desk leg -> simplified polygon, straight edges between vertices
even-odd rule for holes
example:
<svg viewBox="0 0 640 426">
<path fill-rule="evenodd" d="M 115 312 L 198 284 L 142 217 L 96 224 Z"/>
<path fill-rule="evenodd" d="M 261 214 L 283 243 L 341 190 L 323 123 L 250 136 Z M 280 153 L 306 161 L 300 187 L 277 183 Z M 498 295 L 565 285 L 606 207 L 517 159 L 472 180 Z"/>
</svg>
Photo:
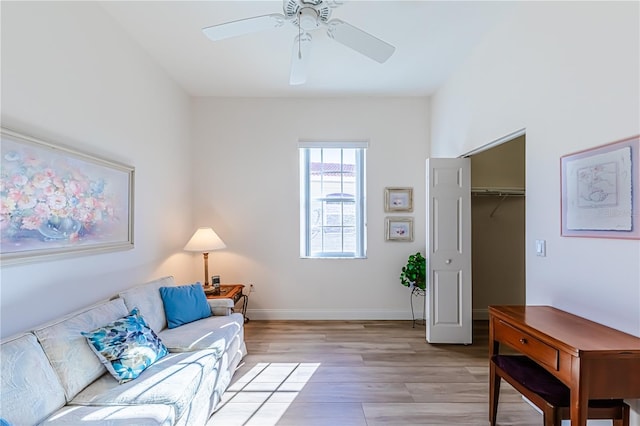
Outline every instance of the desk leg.
<svg viewBox="0 0 640 426">
<path fill-rule="evenodd" d="M 494 337 L 494 330 L 493 321 L 490 319 L 489 330 L 489 355 L 490 373 L 489 380 L 490 390 L 489 413 L 490 426 L 495 426 L 497 419 L 497 411 L 499 398 L 501 379 L 500 377 L 496 375 L 495 369 L 495 365 L 492 357 L 499 354 L 500 344 Z"/>
<path fill-rule="evenodd" d="M 571 391 L 571 426 L 587 426 L 588 406 L 588 400 L 585 392 L 575 392 L 573 388 Z"/>
<path fill-rule="evenodd" d="M 489 381 L 490 389 L 490 397 L 489 418 L 491 426 L 495 426 L 497 419 L 497 411 L 499 398 L 501 379 L 495 372 L 495 364 L 491 359 L 490 364 L 490 377 Z"/>
<path fill-rule="evenodd" d="M 575 356 L 572 360 L 572 383 L 570 387 L 570 404 L 571 426 L 587 426 L 589 393 L 588 384 L 588 380 L 584 377 L 585 369 L 581 367 L 581 360 Z"/>
</svg>

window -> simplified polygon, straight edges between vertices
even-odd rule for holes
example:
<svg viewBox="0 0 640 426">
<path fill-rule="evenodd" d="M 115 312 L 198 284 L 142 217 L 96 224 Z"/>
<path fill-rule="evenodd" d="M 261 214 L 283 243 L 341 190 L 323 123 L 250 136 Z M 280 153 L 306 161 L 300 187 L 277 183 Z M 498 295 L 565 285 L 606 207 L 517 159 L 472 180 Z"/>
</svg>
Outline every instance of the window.
<svg viewBox="0 0 640 426">
<path fill-rule="evenodd" d="M 317 142 L 300 142 L 300 152 L 301 190 L 301 256 L 317 258 L 335 257 L 350 258 L 366 258 L 365 217 L 365 185 L 364 181 L 366 142 L 323 143 Z"/>
</svg>

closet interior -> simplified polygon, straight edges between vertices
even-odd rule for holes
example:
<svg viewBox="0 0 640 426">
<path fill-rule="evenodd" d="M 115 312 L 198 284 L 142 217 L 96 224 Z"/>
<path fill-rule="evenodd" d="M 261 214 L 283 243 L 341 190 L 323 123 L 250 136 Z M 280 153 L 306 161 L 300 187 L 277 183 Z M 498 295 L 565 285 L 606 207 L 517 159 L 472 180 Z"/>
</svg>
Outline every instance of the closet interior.
<svg viewBox="0 0 640 426">
<path fill-rule="evenodd" d="M 525 304 L 525 134 L 512 140 L 475 154 L 471 155 L 471 181 L 472 253 L 473 319 L 488 319 L 487 309 L 489 305 Z"/>
</svg>

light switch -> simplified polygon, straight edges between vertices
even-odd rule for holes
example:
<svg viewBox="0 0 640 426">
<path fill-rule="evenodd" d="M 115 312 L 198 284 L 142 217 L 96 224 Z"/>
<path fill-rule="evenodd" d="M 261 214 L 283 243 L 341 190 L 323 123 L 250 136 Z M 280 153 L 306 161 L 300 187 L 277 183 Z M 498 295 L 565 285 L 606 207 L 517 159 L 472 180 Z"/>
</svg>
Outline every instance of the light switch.
<svg viewBox="0 0 640 426">
<path fill-rule="evenodd" d="M 546 257 L 546 240 L 536 240 L 536 255 L 542 257 Z"/>
</svg>

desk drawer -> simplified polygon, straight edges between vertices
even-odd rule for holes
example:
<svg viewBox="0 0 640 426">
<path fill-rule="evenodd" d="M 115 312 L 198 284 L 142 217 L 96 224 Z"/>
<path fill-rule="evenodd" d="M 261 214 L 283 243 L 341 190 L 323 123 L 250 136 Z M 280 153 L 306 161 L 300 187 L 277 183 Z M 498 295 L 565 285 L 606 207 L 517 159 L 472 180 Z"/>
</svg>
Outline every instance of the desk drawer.
<svg viewBox="0 0 640 426">
<path fill-rule="evenodd" d="M 494 339 L 507 344 L 523 354 L 528 356 L 534 360 L 547 366 L 556 371 L 558 370 L 558 350 L 551 346 L 520 330 L 501 320 L 494 319 Z"/>
</svg>

